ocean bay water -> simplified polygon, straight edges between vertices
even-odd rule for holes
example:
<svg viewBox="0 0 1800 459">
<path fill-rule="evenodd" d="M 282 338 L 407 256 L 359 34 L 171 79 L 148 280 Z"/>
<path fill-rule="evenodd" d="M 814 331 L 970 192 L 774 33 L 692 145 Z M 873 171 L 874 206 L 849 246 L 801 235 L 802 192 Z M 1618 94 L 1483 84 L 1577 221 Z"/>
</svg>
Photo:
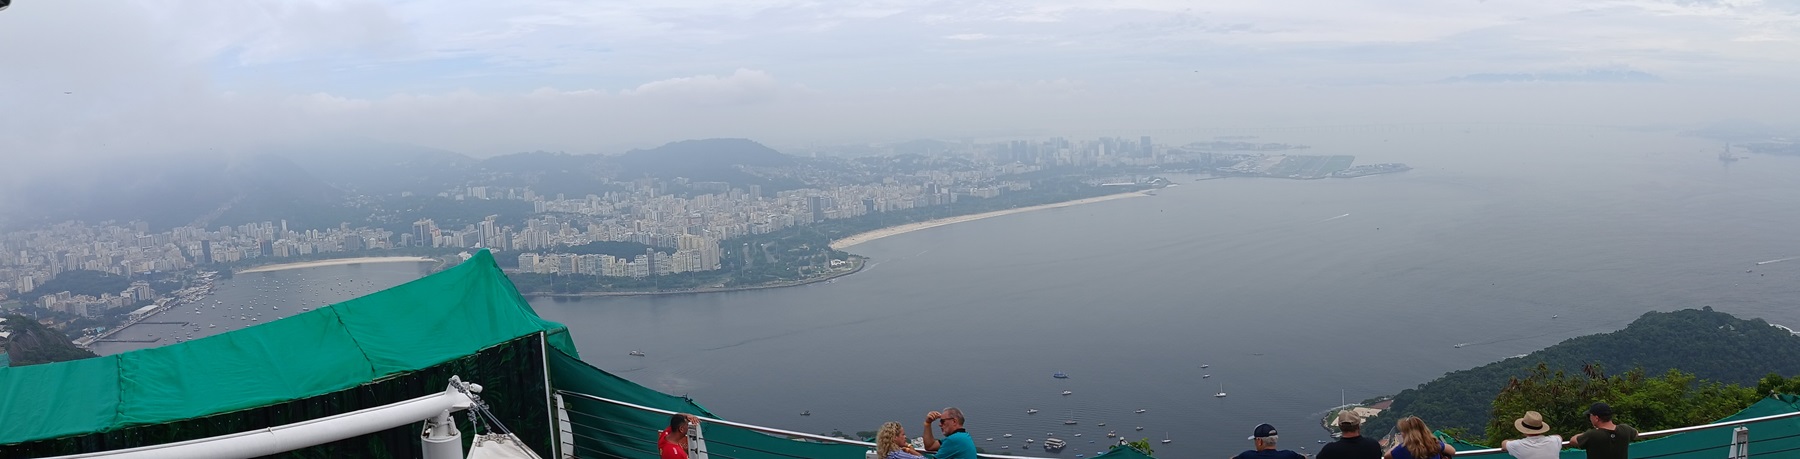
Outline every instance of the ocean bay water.
<svg viewBox="0 0 1800 459">
<path fill-rule="evenodd" d="M 1790 325 L 1800 324 L 1793 298 L 1800 262 L 1753 263 L 1800 255 L 1792 230 L 1800 221 L 1800 158 L 1756 157 L 1727 166 L 1716 161 L 1718 145 L 1689 138 L 1593 129 L 1511 129 L 1390 133 L 1295 132 L 1267 140 L 1313 145 L 1307 154 L 1356 154 L 1361 163 L 1404 161 L 1417 168 L 1406 173 L 1345 180 L 1179 179 L 1157 195 L 1004 216 L 885 238 L 848 249 L 873 259 L 867 270 L 829 283 L 770 290 L 646 297 L 534 298 L 531 303 L 544 317 L 568 324 L 589 363 L 659 391 L 687 395 L 729 419 L 810 432 L 874 430 L 883 420 L 899 420 L 916 436 L 925 411 L 952 405 L 964 408 L 978 445 L 998 453 L 1044 455 L 1020 446 L 1049 432 L 1070 442 L 1058 458 L 1104 450 L 1106 431 L 1152 440 L 1161 457 L 1224 456 L 1246 448 L 1250 427 L 1266 421 L 1282 428 L 1285 448 L 1316 450 L 1317 418 L 1344 393 L 1353 401 L 1396 392 L 1453 371 L 1532 351 L 1573 336 L 1616 330 L 1644 312 L 1704 306 Z M 429 264 L 394 263 L 312 268 L 242 275 L 221 283 L 211 302 L 256 303 L 259 312 L 279 300 L 282 313 L 342 300 L 418 278 Z M 192 307 L 179 307 L 163 315 L 181 319 Z"/>
<path fill-rule="evenodd" d="M 1158 195 L 993 218 L 892 237 L 848 249 L 873 258 L 866 271 L 831 283 L 775 290 L 677 296 L 533 300 L 541 315 L 570 324 L 587 361 L 652 388 L 692 397 L 727 418 L 810 432 L 873 430 L 882 420 L 902 420 L 916 436 L 925 411 L 953 404 L 965 409 L 980 447 L 1022 455 L 1023 440 L 1053 433 L 1071 443 L 1059 456 L 1103 450 L 1108 430 L 1152 441 L 1164 456 L 1227 455 L 1246 448 L 1250 427 L 1268 421 L 1283 429 L 1286 448 L 1316 450 L 1318 417 L 1345 392 L 1352 401 L 1397 392 L 1441 375 L 1542 348 L 1570 337 L 1615 330 L 1647 311 L 1705 306 L 1788 324 L 1800 323 L 1791 299 L 1800 263 L 1753 264 L 1800 254 L 1800 242 L 1784 233 L 1800 221 L 1800 188 L 1790 179 L 1800 166 L 1794 158 L 1758 157 L 1728 166 L 1716 161 L 1717 145 L 1696 139 L 1595 129 L 1407 134 L 1405 138 L 1329 133 L 1304 154 L 1357 154 L 1360 162 L 1404 161 L 1417 168 L 1407 173 L 1346 180 L 1184 179 Z"/>
</svg>

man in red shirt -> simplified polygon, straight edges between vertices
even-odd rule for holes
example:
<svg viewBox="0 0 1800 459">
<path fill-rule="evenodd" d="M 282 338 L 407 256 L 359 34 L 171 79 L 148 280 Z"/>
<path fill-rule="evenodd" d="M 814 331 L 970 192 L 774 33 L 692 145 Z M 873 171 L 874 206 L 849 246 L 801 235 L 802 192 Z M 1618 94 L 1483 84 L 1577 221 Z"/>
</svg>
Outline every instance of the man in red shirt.
<svg viewBox="0 0 1800 459">
<path fill-rule="evenodd" d="M 687 451 L 688 441 L 688 432 L 692 425 L 697 425 L 697 420 L 693 415 L 678 413 L 671 417 L 668 428 L 659 433 L 658 448 L 661 459 L 688 459 Z"/>
</svg>

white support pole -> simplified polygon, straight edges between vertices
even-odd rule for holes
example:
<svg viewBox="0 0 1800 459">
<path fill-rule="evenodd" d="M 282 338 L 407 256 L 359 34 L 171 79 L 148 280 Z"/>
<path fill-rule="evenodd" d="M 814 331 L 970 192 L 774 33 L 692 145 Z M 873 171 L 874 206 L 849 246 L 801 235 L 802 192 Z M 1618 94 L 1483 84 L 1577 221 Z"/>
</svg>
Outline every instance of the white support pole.
<svg viewBox="0 0 1800 459">
<path fill-rule="evenodd" d="M 456 428 L 449 409 L 445 409 L 435 417 L 427 420 L 424 425 L 421 441 L 422 455 L 423 459 L 464 459 L 461 432 Z"/>
<path fill-rule="evenodd" d="M 1733 438 L 1728 455 L 1728 459 L 1749 459 L 1748 447 L 1749 443 L 1749 434 L 1747 426 L 1740 426 L 1733 429 Z"/>
<path fill-rule="evenodd" d="M 565 401 L 561 394 L 554 394 L 555 408 L 558 421 L 558 436 L 562 458 L 575 458 L 575 438 L 573 432 L 573 425 L 568 412 Z"/>
<path fill-rule="evenodd" d="M 708 459 L 707 450 L 701 424 L 699 423 L 690 424 L 689 431 L 688 451 L 690 459 Z"/>
</svg>

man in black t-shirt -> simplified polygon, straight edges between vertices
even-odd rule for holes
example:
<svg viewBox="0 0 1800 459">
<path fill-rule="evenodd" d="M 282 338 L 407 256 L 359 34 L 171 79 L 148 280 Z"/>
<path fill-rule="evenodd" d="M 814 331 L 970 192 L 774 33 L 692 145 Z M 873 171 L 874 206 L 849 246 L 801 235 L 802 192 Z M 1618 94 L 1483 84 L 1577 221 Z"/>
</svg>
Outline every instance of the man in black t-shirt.
<svg viewBox="0 0 1800 459">
<path fill-rule="evenodd" d="M 1381 459 L 1384 453 L 1378 441 L 1360 435 L 1361 417 L 1356 413 L 1354 408 L 1347 408 L 1340 412 L 1337 418 L 1337 426 L 1340 432 L 1340 438 L 1336 441 L 1326 444 L 1317 455 L 1315 459 Z"/>
<path fill-rule="evenodd" d="M 1570 441 L 1575 448 L 1586 450 L 1588 459 L 1627 459 L 1630 443 L 1636 440 L 1637 432 L 1632 426 L 1613 423 L 1613 411 L 1607 403 L 1597 402 L 1590 406 L 1587 414 L 1594 428 L 1573 437 Z"/>
</svg>

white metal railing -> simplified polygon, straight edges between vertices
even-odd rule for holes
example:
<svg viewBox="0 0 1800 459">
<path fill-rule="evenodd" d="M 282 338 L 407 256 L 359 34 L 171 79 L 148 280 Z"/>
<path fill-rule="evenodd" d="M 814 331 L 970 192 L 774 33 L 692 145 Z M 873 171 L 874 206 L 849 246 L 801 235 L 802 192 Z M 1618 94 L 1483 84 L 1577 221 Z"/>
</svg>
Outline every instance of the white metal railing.
<svg viewBox="0 0 1800 459">
<path fill-rule="evenodd" d="M 1744 427 L 1748 424 L 1800 416 L 1800 411 L 1732 421 L 1723 421 L 1703 425 L 1691 426 L 1639 433 L 1638 438 L 1653 437 L 1727 427 Z M 1748 432 L 1747 428 L 1741 431 L 1734 430 L 1732 440 L 1720 446 L 1733 446 L 1734 453 L 1742 451 L 1742 445 L 1749 442 Z M 1501 448 L 1488 448 L 1484 449 L 1457 452 L 1457 457 L 1468 456 L 1498 454 L 1505 453 Z M 1749 457 L 1747 452 L 1741 455 L 1729 456 L 1732 458 Z M 1565 441 L 1562 446 L 1567 447 L 1572 443 Z"/>
<path fill-rule="evenodd" d="M 1639 433 L 1639 438 L 1654 437 L 1726 427 L 1734 427 L 1731 440 L 1720 446 L 1731 447 L 1730 459 L 1746 459 L 1750 456 L 1747 450 L 1749 440 L 1747 424 L 1797 417 L 1800 417 L 1800 411 L 1774 415 Z M 697 417 L 700 422 L 724 425 L 775 435 L 823 442 L 854 445 L 870 448 L 877 446 L 873 443 L 753 425 L 719 419 Z M 674 411 L 659 409 L 577 392 L 557 390 L 557 394 L 616 405 L 637 410 L 667 415 L 675 415 Z M 1457 457 L 1501 454 L 1505 452 L 1497 447 L 1477 450 L 1458 451 Z M 995 459 L 1056 459 L 1028 456 L 984 454 L 979 457 Z M 1564 442 L 1565 447 L 1570 443 Z"/>
<path fill-rule="evenodd" d="M 470 408 L 475 402 L 458 385 L 465 384 L 453 375 L 449 387 L 443 392 L 372 408 L 284 425 L 194 440 L 124 449 L 55 457 L 49 459 L 103 458 L 116 459 L 222 459 L 266 456 L 359 436 L 416 423 L 442 415 Z M 460 452 L 460 441 L 456 446 Z"/>
<path fill-rule="evenodd" d="M 700 422 L 724 425 L 773 435 L 831 443 L 854 445 L 874 449 L 877 445 L 873 443 L 766 427 L 730 421 L 695 416 Z M 557 389 L 556 393 L 566 396 L 607 403 L 637 410 L 673 416 L 677 412 L 649 407 L 587 394 Z M 978 457 L 994 459 L 1060 459 L 1053 458 L 988 454 L 984 453 Z"/>
</svg>

